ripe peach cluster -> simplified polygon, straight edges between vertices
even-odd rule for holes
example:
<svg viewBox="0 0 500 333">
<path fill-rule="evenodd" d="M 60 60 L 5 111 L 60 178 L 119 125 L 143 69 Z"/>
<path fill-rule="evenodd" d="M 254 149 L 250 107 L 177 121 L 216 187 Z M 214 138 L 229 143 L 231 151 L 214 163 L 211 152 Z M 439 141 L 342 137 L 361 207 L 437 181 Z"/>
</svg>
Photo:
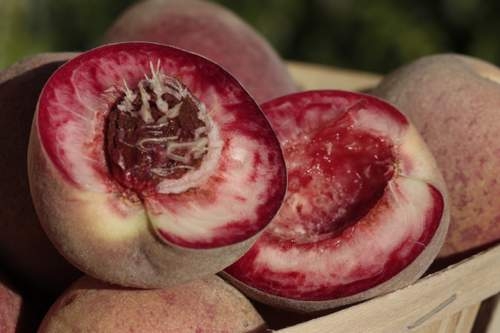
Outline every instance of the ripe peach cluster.
<svg viewBox="0 0 500 333">
<path fill-rule="evenodd" d="M 13 281 L 0 280 L 0 331 L 8 333 L 26 329 L 41 332 L 265 332 L 267 325 L 253 305 L 265 304 L 282 311 L 314 313 L 365 300 L 409 285 L 423 275 L 437 256 L 447 258 L 468 253 L 500 239 L 500 219 L 495 206 L 500 190 L 495 171 L 500 159 L 500 149 L 494 136 L 500 128 L 497 115 L 500 102 L 498 68 L 483 61 L 460 55 L 438 55 L 422 58 L 390 74 L 368 94 L 336 90 L 301 91 L 267 41 L 228 10 L 209 2 L 194 0 L 145 0 L 128 9 L 106 33 L 106 44 L 80 54 L 54 53 L 36 55 L 0 72 L 0 93 L 3 152 L 0 223 L 0 268 Z"/>
</svg>

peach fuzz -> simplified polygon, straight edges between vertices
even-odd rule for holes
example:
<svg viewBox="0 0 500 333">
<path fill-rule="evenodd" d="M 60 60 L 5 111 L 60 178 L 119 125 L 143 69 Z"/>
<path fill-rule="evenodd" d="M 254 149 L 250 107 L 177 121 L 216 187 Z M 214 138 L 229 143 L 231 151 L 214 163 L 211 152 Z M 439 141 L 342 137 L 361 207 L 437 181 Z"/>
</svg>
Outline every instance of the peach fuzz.
<svg viewBox="0 0 500 333">
<path fill-rule="evenodd" d="M 58 293 L 64 289 L 78 276 L 78 272 L 58 253 L 46 236 L 39 224 L 30 196 L 27 171 L 27 155 L 29 135 L 38 97 L 45 83 L 53 72 L 62 64 L 77 54 L 71 53 L 49 53 L 39 54 L 23 60 L 0 72 L 0 123 L 2 127 L 0 131 L 0 140 L 2 144 L 2 162 L 0 166 L 0 200 L 1 204 L 0 215 L 0 261 L 3 267 L 11 273 L 15 278 L 35 289 L 47 293 Z"/>
<path fill-rule="evenodd" d="M 272 49 L 271 45 L 251 27 L 230 11 L 210 1 L 190 0 L 149 0 L 139 2 L 128 9 L 116 21 L 108 31 L 105 40 L 107 42 L 137 41 L 141 40 L 168 44 L 188 50 L 205 56 L 222 66 L 235 76 L 259 103 L 296 91 L 297 89 L 278 54 Z"/>
<path fill-rule="evenodd" d="M 395 104 L 411 118 L 434 154 L 441 169 L 450 192 L 451 219 L 449 231 L 440 257 L 460 257 L 500 240 L 500 184 L 498 180 L 497 171 L 500 164 L 500 144 L 497 136 L 500 131 L 500 69 L 492 64 L 467 56 L 451 54 L 443 54 L 421 58 L 389 74 L 372 93 L 387 99 Z"/>
<path fill-rule="evenodd" d="M 329 309 L 357 302 L 404 287 L 418 279 L 431 264 L 442 245 L 449 221 L 446 187 L 431 153 L 409 120 L 393 106 L 380 99 L 368 95 L 344 91 L 324 90 L 304 92 L 281 97 L 263 104 L 262 108 L 275 129 L 283 149 L 288 175 L 288 188 L 282 208 L 269 226 L 245 255 L 224 271 L 224 276 L 250 297 L 270 305 L 300 312 L 312 312 Z"/>
<path fill-rule="evenodd" d="M 200 56 L 168 46 L 150 43 L 123 43 L 103 46 L 80 55 L 64 65 L 51 77 L 41 94 L 31 133 L 29 156 L 29 177 L 34 203 L 43 227 L 54 244 L 69 261 L 91 276 L 120 285 L 146 288 L 171 286 L 218 272 L 233 262 L 247 250 L 280 207 L 286 188 L 286 173 L 281 149 L 274 133 L 259 107 L 237 81 L 219 66 Z"/>
<path fill-rule="evenodd" d="M 47 314 L 39 329 L 38 333 L 105 332 L 173 332 L 177 333 L 190 332 L 247 333 L 265 332 L 266 325 L 248 300 L 235 289 L 216 276 L 209 277 L 167 289 L 145 290 L 127 289 L 109 285 L 88 277 L 80 279 L 56 301 Z"/>
</svg>

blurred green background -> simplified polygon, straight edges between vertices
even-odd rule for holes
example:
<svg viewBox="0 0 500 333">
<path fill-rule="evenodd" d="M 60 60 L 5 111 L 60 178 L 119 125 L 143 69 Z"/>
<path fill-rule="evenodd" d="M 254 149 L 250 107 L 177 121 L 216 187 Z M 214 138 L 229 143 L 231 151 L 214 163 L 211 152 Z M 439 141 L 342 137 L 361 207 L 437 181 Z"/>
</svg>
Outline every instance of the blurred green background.
<svg viewBox="0 0 500 333">
<path fill-rule="evenodd" d="M 222 4 L 236 12 L 265 36 L 285 58 L 383 73 L 423 55 L 441 52 L 457 52 L 473 55 L 500 64 L 499 20 L 500 2 L 492 0 L 483 1 L 475 0 L 402 1 L 376 0 L 217 0 Z M 117 15 L 136 0 L 0 0 L 0 69 L 27 55 L 47 51 L 80 51 L 99 44 L 101 36 Z"/>
</svg>

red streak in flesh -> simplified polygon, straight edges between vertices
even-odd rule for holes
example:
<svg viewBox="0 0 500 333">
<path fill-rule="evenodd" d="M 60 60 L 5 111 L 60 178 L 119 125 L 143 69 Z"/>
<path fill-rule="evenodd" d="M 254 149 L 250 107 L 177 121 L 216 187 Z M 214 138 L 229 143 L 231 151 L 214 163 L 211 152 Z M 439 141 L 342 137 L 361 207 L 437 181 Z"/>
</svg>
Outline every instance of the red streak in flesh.
<svg viewBox="0 0 500 333">
<path fill-rule="evenodd" d="M 431 240 L 437 229 L 439 221 L 443 213 L 444 205 L 443 197 L 438 190 L 430 186 L 431 193 L 435 204 L 424 213 L 425 232 L 421 234 L 419 239 L 402 239 L 399 247 L 395 249 L 389 257 L 383 268 L 377 275 L 373 275 L 366 279 L 362 279 L 346 284 L 335 284 L 318 286 L 306 293 L 297 290 L 297 286 L 301 285 L 300 281 L 306 278 L 301 271 L 277 272 L 271 268 L 261 267 L 257 270 L 247 269 L 254 266 L 254 262 L 262 247 L 270 243 L 285 251 L 291 248 L 295 248 L 306 251 L 317 250 L 327 251 L 331 248 L 333 256 L 336 243 L 330 239 L 325 239 L 321 241 L 309 243 L 296 243 L 292 240 L 280 239 L 269 233 L 265 233 L 251 249 L 235 264 L 226 269 L 229 274 L 236 277 L 241 281 L 257 289 L 279 296 L 301 300 L 310 300 L 319 301 L 347 297 L 376 286 L 392 278 L 414 260 Z M 340 239 L 347 237 L 347 232 L 336 237 Z M 357 271 L 359 276 L 365 275 L 363 271 Z M 399 255 L 404 248 L 406 255 Z M 322 269 L 320 262 L 317 269 Z M 349 227 L 346 231 L 351 231 Z"/>
</svg>

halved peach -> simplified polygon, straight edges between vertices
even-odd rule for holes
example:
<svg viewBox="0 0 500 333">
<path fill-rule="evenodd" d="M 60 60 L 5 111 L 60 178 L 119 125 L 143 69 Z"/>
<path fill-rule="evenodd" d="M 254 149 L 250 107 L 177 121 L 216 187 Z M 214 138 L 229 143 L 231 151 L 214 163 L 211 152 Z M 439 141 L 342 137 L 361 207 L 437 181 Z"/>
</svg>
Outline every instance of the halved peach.
<svg viewBox="0 0 500 333">
<path fill-rule="evenodd" d="M 414 128 L 398 110 L 384 101 L 367 95 L 341 91 L 311 91 L 282 97 L 266 103 L 262 107 L 275 129 L 282 145 L 287 166 L 289 184 L 284 204 L 276 217 L 248 253 L 225 271 L 224 275 L 250 296 L 268 304 L 299 311 L 317 311 L 355 302 L 408 285 L 424 273 L 441 247 L 448 224 L 448 207 L 444 182 L 432 156 Z"/>
<path fill-rule="evenodd" d="M 120 285 L 142 287 L 163 287 L 184 282 L 219 271 L 233 262 L 249 248 L 259 233 L 270 221 L 282 203 L 286 186 L 286 171 L 279 142 L 260 108 L 236 80 L 219 66 L 203 57 L 173 47 L 149 43 L 124 43 L 103 46 L 78 56 L 60 68 L 49 80 L 41 94 L 32 130 L 29 155 L 29 174 L 34 203 L 43 227 L 54 244 L 67 259 L 89 275 Z"/>
</svg>

